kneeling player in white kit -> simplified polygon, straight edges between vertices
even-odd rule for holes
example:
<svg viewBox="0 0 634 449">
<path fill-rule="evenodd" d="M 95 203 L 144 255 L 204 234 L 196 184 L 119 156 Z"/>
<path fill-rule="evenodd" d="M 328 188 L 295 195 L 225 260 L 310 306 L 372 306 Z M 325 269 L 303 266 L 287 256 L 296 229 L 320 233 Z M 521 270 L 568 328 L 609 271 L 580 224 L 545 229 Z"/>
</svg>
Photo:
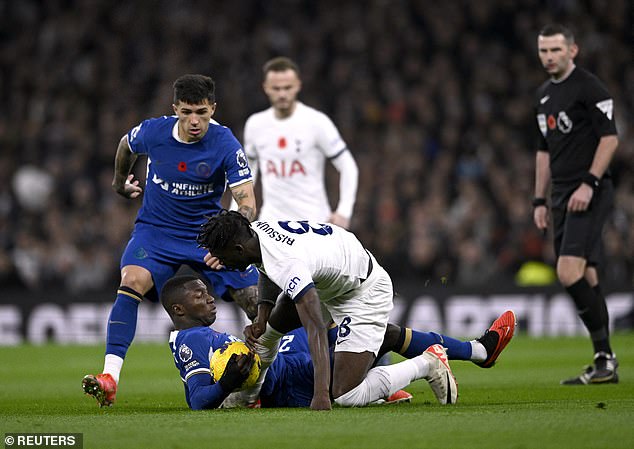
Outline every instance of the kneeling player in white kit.
<svg viewBox="0 0 634 449">
<path fill-rule="evenodd" d="M 457 384 L 449 366 L 445 350 L 441 345 L 433 345 L 421 355 L 390 366 L 372 367 L 383 342 L 390 312 L 393 306 L 393 289 L 390 277 L 353 234 L 335 225 L 299 221 L 255 222 L 251 224 L 236 212 L 224 211 L 210 218 L 199 235 L 198 242 L 229 269 L 241 269 L 252 263 L 260 269 L 258 315 L 255 324 L 245 328 L 246 339 L 260 351 L 264 368 L 274 360 L 280 338 L 287 332 L 298 326 L 297 315 L 307 332 L 311 355 L 314 365 L 314 390 L 311 409 L 326 410 L 331 408 L 330 395 L 341 406 L 363 406 L 390 395 L 417 379 L 426 378 L 441 405 L 455 403 L 458 395 Z M 332 387 L 331 391 L 330 367 L 325 312 L 329 314 L 340 328 L 335 348 Z"/>
</svg>

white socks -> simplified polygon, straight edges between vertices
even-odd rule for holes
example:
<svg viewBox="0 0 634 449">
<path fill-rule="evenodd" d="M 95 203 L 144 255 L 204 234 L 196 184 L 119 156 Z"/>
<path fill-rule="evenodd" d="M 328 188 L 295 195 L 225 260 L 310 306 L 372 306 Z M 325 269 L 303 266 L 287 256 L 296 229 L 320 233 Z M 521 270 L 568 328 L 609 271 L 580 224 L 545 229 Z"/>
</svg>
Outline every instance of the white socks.
<svg viewBox="0 0 634 449">
<path fill-rule="evenodd" d="M 355 407 L 365 406 L 379 399 L 388 397 L 408 385 L 412 382 L 427 376 L 429 369 L 429 363 L 421 355 L 393 365 L 375 367 L 370 370 L 363 381 L 355 388 L 335 399 L 336 403 L 342 406 Z"/>
<path fill-rule="evenodd" d="M 488 354 L 485 348 L 481 343 L 476 340 L 472 340 L 470 341 L 472 348 L 472 354 L 470 360 L 473 362 L 484 362 L 487 358 Z"/>
<path fill-rule="evenodd" d="M 258 339 L 258 343 L 256 343 L 256 351 L 261 359 L 261 369 L 263 370 L 269 367 L 273 362 L 277 355 L 280 340 L 284 334 L 274 329 L 269 325 L 267 324 L 265 332 Z"/>
<path fill-rule="evenodd" d="M 103 373 L 106 374 L 110 374 L 113 378 L 118 385 L 121 370 L 123 365 L 124 359 L 116 355 L 112 354 L 106 354 L 105 359 Z"/>
<path fill-rule="evenodd" d="M 274 329 L 268 323 L 264 334 L 259 337 L 256 345 L 256 353 L 260 356 L 261 364 L 261 369 L 259 377 L 254 386 L 248 389 L 230 394 L 225 400 L 221 406 L 222 408 L 243 407 L 247 406 L 256 402 L 267 372 L 269 367 L 276 358 L 278 351 L 279 343 L 283 334 Z"/>
</svg>

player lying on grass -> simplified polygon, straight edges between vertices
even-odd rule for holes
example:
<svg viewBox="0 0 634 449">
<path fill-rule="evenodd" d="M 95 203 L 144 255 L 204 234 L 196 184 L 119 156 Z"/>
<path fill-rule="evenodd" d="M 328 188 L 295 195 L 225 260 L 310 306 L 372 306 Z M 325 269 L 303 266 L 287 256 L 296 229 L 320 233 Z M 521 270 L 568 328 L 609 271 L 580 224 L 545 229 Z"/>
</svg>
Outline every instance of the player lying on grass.
<svg viewBox="0 0 634 449">
<path fill-rule="evenodd" d="M 211 326 L 216 318 L 216 306 L 204 283 L 195 276 L 175 276 L 164 285 L 161 295 L 161 301 L 172 320 L 176 330 L 170 334 L 170 347 L 184 383 L 187 403 L 191 409 L 206 409 L 219 407 L 228 396 L 245 381 L 253 362 L 253 356 L 232 356 L 222 377 L 215 383 L 210 374 L 209 355 L 229 341 L 239 340 L 235 337 L 215 330 Z M 514 334 L 515 318 L 513 312 L 507 311 L 499 317 L 480 339 L 464 342 L 432 332 L 421 332 L 391 324 L 387 328 L 381 352 L 395 351 L 408 358 L 420 358 L 428 361 L 430 368 L 425 378 L 432 384 L 440 376 L 451 373 L 439 365 L 446 366 L 427 349 L 441 344 L 448 347 L 447 353 L 450 358 L 461 360 L 470 360 L 482 367 L 491 367 Z M 262 407 L 309 407 L 312 401 L 314 384 L 313 365 L 310 355 L 307 334 L 302 327 L 282 336 L 277 357 L 266 372 L 260 393 Z M 334 328 L 328 331 L 332 364 L 332 352 L 338 329 Z M 399 396 L 394 402 L 404 399 Z"/>
<path fill-rule="evenodd" d="M 248 344 L 257 349 L 264 369 L 274 361 L 281 337 L 301 325 L 306 329 L 314 371 L 314 392 L 310 409 L 327 410 L 331 408 L 331 397 L 341 406 L 363 406 L 390 395 L 417 379 L 426 378 L 440 403 L 454 403 L 457 399 L 457 384 L 449 366 L 444 348 L 440 345 L 431 346 L 424 354 L 392 365 L 372 367 L 383 345 L 390 312 L 393 306 L 393 290 L 391 278 L 355 235 L 333 224 L 323 224 L 306 221 L 257 221 L 252 224 L 238 213 L 224 210 L 209 219 L 201 231 L 197 241 L 226 268 L 239 270 L 254 263 L 260 273 L 258 284 L 258 315 L 254 323 L 245 329 Z M 333 359 L 332 382 L 325 315 L 329 315 L 339 328 Z M 515 322 L 511 312 L 502 335 L 498 335 L 498 346 L 512 333 Z M 282 291 L 286 300 L 275 302 Z"/>
</svg>

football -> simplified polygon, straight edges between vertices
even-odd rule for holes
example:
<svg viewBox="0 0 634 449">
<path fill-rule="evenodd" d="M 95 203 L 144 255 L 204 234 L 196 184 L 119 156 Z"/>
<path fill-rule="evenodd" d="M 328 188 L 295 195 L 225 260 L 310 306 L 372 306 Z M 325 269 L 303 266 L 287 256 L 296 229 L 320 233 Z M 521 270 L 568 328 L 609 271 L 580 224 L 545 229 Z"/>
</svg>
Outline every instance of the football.
<svg viewBox="0 0 634 449">
<path fill-rule="evenodd" d="M 250 351 L 246 344 L 240 341 L 234 341 L 226 344 L 222 347 L 216 350 L 212 355 L 210 359 L 210 367 L 211 375 L 215 382 L 221 378 L 225 370 L 227 364 L 232 354 L 248 354 Z M 242 385 L 239 390 L 247 389 L 255 385 L 261 370 L 261 361 L 259 355 L 255 353 L 255 360 L 251 369 L 249 375 Z"/>
</svg>

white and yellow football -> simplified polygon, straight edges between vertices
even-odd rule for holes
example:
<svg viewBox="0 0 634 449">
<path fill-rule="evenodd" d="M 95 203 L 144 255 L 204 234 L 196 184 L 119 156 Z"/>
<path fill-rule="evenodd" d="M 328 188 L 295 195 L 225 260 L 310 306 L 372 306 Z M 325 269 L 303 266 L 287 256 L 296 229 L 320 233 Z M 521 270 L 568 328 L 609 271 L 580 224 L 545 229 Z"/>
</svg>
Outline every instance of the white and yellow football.
<svg viewBox="0 0 634 449">
<path fill-rule="evenodd" d="M 238 341 L 226 343 L 223 347 L 216 350 L 212 355 L 210 359 L 210 367 L 211 375 L 216 383 L 222 376 L 225 370 L 227 364 L 232 354 L 247 354 L 251 352 L 244 342 Z M 259 356 L 256 352 L 255 356 L 255 360 L 247 378 L 243 383 L 239 390 L 247 389 L 254 386 L 259 376 L 261 369 L 261 361 Z"/>
</svg>

